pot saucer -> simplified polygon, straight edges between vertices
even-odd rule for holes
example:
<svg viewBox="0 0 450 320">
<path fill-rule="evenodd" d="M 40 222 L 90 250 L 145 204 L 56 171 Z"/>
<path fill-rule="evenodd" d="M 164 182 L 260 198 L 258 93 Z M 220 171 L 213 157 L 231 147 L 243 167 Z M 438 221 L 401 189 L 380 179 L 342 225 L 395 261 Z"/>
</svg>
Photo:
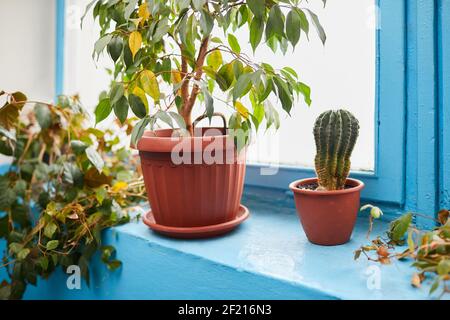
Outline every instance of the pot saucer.
<svg viewBox="0 0 450 320">
<path fill-rule="evenodd" d="M 241 204 L 235 219 L 230 221 L 219 224 L 207 226 L 195 227 L 173 227 L 161 225 L 156 223 L 153 216 L 152 211 L 146 213 L 143 218 L 143 222 L 151 229 L 159 233 L 170 237 L 188 239 L 205 238 L 218 236 L 229 232 L 235 228 L 245 220 L 249 217 L 249 211 L 246 207 Z"/>
</svg>

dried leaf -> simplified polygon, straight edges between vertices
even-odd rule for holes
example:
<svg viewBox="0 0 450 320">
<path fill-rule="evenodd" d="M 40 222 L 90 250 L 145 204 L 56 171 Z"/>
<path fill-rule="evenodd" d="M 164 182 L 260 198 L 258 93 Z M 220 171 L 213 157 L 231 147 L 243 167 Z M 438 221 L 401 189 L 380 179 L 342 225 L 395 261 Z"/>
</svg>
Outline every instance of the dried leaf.
<svg viewBox="0 0 450 320">
<path fill-rule="evenodd" d="M 422 283 L 420 276 L 416 273 L 414 273 L 412 277 L 411 282 L 412 286 L 417 287 L 415 288 L 420 288 L 421 286 L 421 281 Z"/>
<path fill-rule="evenodd" d="M 445 225 L 449 219 L 450 213 L 450 211 L 445 209 L 438 211 L 438 218 L 439 222 L 443 225 Z"/>
</svg>

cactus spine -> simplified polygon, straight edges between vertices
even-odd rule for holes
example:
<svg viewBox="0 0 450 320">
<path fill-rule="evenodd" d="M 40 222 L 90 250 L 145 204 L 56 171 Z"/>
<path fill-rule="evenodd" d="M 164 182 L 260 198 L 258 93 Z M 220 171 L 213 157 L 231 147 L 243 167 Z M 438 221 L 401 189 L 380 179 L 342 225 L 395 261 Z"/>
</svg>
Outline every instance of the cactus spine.
<svg viewBox="0 0 450 320">
<path fill-rule="evenodd" d="M 340 190 L 345 188 L 345 184 L 349 174 L 351 164 L 350 159 L 353 150 L 359 133 L 359 125 L 358 120 L 348 111 L 344 110 L 330 111 L 323 112 L 317 119 L 314 128 L 314 134 L 317 152 L 315 159 L 315 166 L 320 189 L 333 190 Z"/>
</svg>

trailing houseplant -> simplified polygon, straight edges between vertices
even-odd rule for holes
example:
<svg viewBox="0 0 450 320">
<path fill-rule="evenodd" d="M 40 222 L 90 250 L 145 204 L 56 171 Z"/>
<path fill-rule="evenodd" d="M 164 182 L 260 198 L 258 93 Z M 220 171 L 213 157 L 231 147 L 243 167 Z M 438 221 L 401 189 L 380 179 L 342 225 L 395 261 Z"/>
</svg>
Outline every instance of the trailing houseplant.
<svg viewBox="0 0 450 320">
<path fill-rule="evenodd" d="M 348 111 L 344 110 L 330 111 L 323 112 L 316 120 L 314 127 L 314 135 L 317 153 L 315 159 L 315 168 L 318 178 L 303 179 L 291 183 L 290 188 L 294 193 L 297 210 L 307 237 L 313 243 L 324 245 L 337 245 L 349 241 L 356 219 L 360 202 L 360 192 L 364 185 L 361 181 L 348 178 L 351 164 L 350 158 L 359 134 L 359 121 Z"/>
<path fill-rule="evenodd" d="M 249 142 L 248 134 L 253 128 L 257 129 L 265 120 L 267 129 L 272 126 L 279 127 L 278 112 L 267 99 L 272 95 L 278 99 L 283 110 L 289 114 L 297 98 L 302 95 L 305 103 L 311 105 L 310 88 L 300 80 L 294 69 L 287 67 L 278 70 L 267 63 L 257 63 L 241 50 L 239 41 L 233 32 L 248 25 L 248 40 L 255 51 L 262 42 L 275 51 L 286 52 L 289 46 L 296 47 L 303 32 L 305 40 L 314 26 L 323 43 L 326 37 L 317 15 L 306 7 L 306 1 L 296 0 L 147 0 L 93 0 L 88 7 L 101 27 L 100 38 L 95 44 L 94 57 L 106 50 L 114 63 L 114 77 L 108 97 L 101 100 L 95 111 L 97 123 L 114 111 L 119 121 L 125 121 L 130 110 L 140 119 L 131 136 L 132 143 L 140 150 L 143 170 L 152 210 L 149 219 L 160 225 L 172 227 L 197 227 L 226 223 L 235 219 L 238 213 L 245 170 L 244 156 L 235 156 L 230 164 L 200 162 L 195 165 L 177 164 L 178 172 L 169 169 L 175 166 L 169 154 L 180 144 L 190 145 L 197 141 L 200 146 L 198 150 L 185 151 L 184 154 L 203 153 L 216 137 L 218 155 L 234 149 L 228 143 L 230 139 L 240 150 Z M 230 108 L 232 114 L 221 129 L 203 139 L 205 130 L 194 130 L 196 121 L 191 114 L 197 109 L 202 118 L 211 118 L 216 115 L 223 116 L 214 110 L 218 100 Z M 165 123 L 175 129 L 155 130 L 158 123 Z M 226 93 L 227 99 L 216 96 L 215 91 Z M 219 28 L 225 36 L 215 36 Z M 167 143 L 168 137 L 178 136 Z M 147 127 L 151 130 L 144 134 Z"/>
<path fill-rule="evenodd" d="M 18 299 L 22 297 L 28 284 L 35 285 L 39 277 L 45 279 L 60 267 L 66 268 L 71 265 L 79 266 L 83 278 L 89 283 L 89 262 L 94 253 L 100 252 L 102 260 L 111 271 L 121 266 L 121 262 L 114 257 L 115 249 L 111 246 L 102 244 L 101 232 L 107 228 L 130 221 L 127 211 L 133 205 L 141 202 L 145 195 L 142 179 L 136 169 L 136 164 L 127 148 L 120 146 L 118 137 L 113 130 L 102 131 L 89 127 L 90 122 L 76 97 L 60 96 L 57 105 L 29 101 L 22 92 L 7 93 L 1 90 L 0 97 L 5 103 L 0 109 L 0 153 L 11 158 L 11 164 L 0 176 L 0 243 L 6 245 L 0 267 L 8 279 L 0 279 L 0 299 Z"/>
<path fill-rule="evenodd" d="M 384 235 L 374 238 L 369 244 L 362 246 L 356 250 L 354 256 L 355 260 L 360 258 L 362 254 L 369 260 L 383 264 L 390 264 L 394 260 L 413 260 L 412 266 L 417 269 L 417 272 L 413 273 L 411 279 L 411 285 L 419 289 L 423 283 L 427 282 L 431 283 L 429 290 L 430 295 L 437 292 L 440 288 L 439 298 L 450 293 L 449 280 L 450 282 L 450 211 L 443 209 L 437 213 L 437 220 L 432 219 L 436 226 L 435 228 L 425 230 L 417 228 L 414 224 L 414 217 L 419 216 L 430 219 L 429 217 L 415 213 L 407 213 L 391 222 L 389 228 Z M 366 205 L 361 208 L 362 211 L 370 208 L 370 226 L 367 238 L 369 238 L 372 228 L 373 221 L 381 216 L 381 210 L 377 207 L 370 205 Z"/>
</svg>

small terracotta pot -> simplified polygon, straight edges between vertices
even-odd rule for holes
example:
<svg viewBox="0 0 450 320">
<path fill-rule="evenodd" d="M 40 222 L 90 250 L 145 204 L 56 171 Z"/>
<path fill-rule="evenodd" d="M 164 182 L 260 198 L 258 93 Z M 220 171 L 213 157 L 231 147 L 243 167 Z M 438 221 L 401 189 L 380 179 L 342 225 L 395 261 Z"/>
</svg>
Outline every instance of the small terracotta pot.
<svg viewBox="0 0 450 320">
<path fill-rule="evenodd" d="M 243 190 L 245 171 L 245 149 L 237 155 L 233 139 L 228 136 L 223 128 L 200 128 L 198 136 L 190 137 L 172 137 L 173 129 L 165 129 L 153 131 L 146 131 L 137 144 L 140 156 L 145 185 L 154 219 L 157 224 L 162 226 L 187 228 L 208 226 L 220 224 L 236 219 L 238 213 Z M 212 163 L 203 156 L 204 152 L 213 149 L 212 155 L 217 159 L 224 159 L 222 163 Z M 191 160 L 176 163 L 182 158 Z M 174 162 L 174 153 L 179 158 Z"/>
<path fill-rule="evenodd" d="M 347 179 L 347 185 L 352 187 L 348 189 L 333 191 L 319 191 L 303 189 L 298 187 L 306 184 L 317 183 L 317 178 L 310 178 L 296 181 L 290 184 L 290 188 L 294 193 L 294 197 L 298 214 L 307 237 L 309 241 L 315 244 L 329 246 L 343 244 L 350 240 L 360 206 L 360 192 L 364 187 L 364 183 L 358 180 L 352 179 Z"/>
</svg>

